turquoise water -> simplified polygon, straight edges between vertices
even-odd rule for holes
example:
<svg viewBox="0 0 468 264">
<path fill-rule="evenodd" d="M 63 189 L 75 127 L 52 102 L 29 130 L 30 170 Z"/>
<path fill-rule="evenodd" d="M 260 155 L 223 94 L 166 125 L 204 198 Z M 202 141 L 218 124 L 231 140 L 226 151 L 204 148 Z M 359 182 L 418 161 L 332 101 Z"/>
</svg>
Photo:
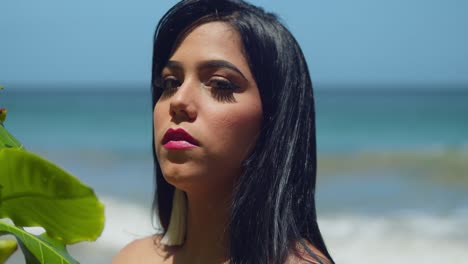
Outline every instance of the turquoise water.
<svg viewBox="0 0 468 264">
<path fill-rule="evenodd" d="M 436 93 L 403 93 L 380 92 L 369 93 L 343 94 L 337 93 L 316 95 L 317 107 L 317 119 L 318 141 L 319 148 L 324 151 L 334 150 L 339 151 L 349 151 L 372 150 L 379 151 L 403 149 L 425 149 L 439 147 L 466 147 L 468 143 L 468 92 L 464 94 L 453 94 L 440 92 Z"/>
<path fill-rule="evenodd" d="M 445 242 L 442 249 L 450 255 L 450 263 L 461 263 L 468 258 L 468 192 L 468 92 L 449 93 L 440 91 L 409 93 L 401 92 L 316 92 L 318 162 L 317 205 L 320 225 L 330 248 L 338 263 L 355 263 L 348 258 L 370 250 L 381 255 L 365 255 L 363 263 L 416 263 L 427 257 L 422 263 L 438 263 L 440 254 L 430 252 L 433 247 L 441 248 L 440 240 Z M 106 229 L 97 244 L 72 248 L 81 259 L 92 259 L 82 263 L 105 263 L 123 245 L 136 237 L 151 234 L 150 211 L 153 188 L 151 145 L 151 116 L 150 93 L 136 88 L 134 93 L 97 89 L 91 92 L 61 92 L 35 89 L 27 91 L 4 90 L 0 96 L 0 105 L 8 109 L 6 126 L 29 150 L 40 154 L 68 170 L 95 189 L 106 205 Z M 403 255 L 395 256 L 394 252 L 407 252 Z"/>
</svg>

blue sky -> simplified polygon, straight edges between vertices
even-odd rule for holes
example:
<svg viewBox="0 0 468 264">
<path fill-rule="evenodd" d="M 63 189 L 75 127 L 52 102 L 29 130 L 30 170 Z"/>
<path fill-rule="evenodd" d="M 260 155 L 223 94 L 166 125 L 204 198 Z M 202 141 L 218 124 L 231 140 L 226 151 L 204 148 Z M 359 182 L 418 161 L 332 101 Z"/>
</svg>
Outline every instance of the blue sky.
<svg viewBox="0 0 468 264">
<path fill-rule="evenodd" d="M 370 85 L 377 87 L 404 85 L 418 88 L 460 86 L 468 90 L 468 15 L 468 0 L 341 0 L 327 1 L 305 0 L 300 1 L 268 0 L 257 0 L 251 2 L 278 14 L 296 37 L 301 45 L 308 61 L 314 84 L 321 86 L 339 86 L 343 88 Z M 155 25 L 164 12 L 177 1 L 171 0 L 142 0 L 134 1 L 112 0 L 83 0 L 79 1 L 61 0 L 1 0 L 0 5 L 0 83 L 7 84 L 20 83 L 37 84 L 60 83 L 90 83 L 117 84 L 148 83 L 150 78 L 151 50 L 152 38 Z"/>
</svg>

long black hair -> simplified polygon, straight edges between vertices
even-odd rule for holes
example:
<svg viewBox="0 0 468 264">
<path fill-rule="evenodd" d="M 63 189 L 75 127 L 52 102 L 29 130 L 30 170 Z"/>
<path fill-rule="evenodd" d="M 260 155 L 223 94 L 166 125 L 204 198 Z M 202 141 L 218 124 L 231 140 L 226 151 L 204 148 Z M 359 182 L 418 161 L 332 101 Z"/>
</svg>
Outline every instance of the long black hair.
<svg viewBox="0 0 468 264">
<path fill-rule="evenodd" d="M 160 21 L 155 31 L 152 76 L 152 91 L 153 109 L 163 90 L 159 86 L 161 73 L 181 36 L 195 25 L 211 21 L 224 21 L 239 32 L 243 46 L 243 50 L 259 89 L 262 102 L 263 112 L 261 131 L 253 151 L 243 165 L 243 173 L 239 179 L 234 192 L 228 229 L 230 237 L 229 244 L 230 264 L 277 263 L 282 264 L 300 241 L 308 241 L 333 262 L 328 252 L 318 227 L 315 204 L 316 166 L 316 149 L 315 116 L 312 85 L 306 61 L 297 42 L 290 32 L 281 24 L 276 16 L 241 0 L 186 0 L 178 3 L 167 12 Z M 169 225 L 174 187 L 165 181 L 155 154 L 153 138 L 153 152 L 156 182 L 153 206 L 165 233 Z"/>
</svg>

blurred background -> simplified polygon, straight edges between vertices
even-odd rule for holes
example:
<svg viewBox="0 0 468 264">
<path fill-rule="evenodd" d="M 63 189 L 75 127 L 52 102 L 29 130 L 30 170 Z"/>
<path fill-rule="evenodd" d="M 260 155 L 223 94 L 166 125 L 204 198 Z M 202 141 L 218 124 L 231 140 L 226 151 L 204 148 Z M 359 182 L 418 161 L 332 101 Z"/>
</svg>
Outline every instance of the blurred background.
<svg viewBox="0 0 468 264">
<path fill-rule="evenodd" d="M 338 263 L 466 263 L 468 259 L 468 130 L 468 37 L 466 33 L 468 2 L 457 0 L 436 0 L 276 1 L 258 0 L 251 2 L 279 15 L 298 40 L 307 58 L 315 90 L 318 155 L 317 202 L 319 223 L 330 252 Z M 112 256 L 129 241 L 153 233 L 150 210 L 153 188 L 151 145 L 151 121 L 150 80 L 153 32 L 158 19 L 177 1 L 136 1 L 106 0 L 58 1 L 1 0 L 0 5 L 0 82 L 6 89 L 0 93 L 0 106 L 9 109 L 5 127 L 30 150 L 51 160 L 93 187 L 106 206 L 106 228 L 97 243 L 81 243 L 71 247 L 72 254 L 83 263 L 109 263 Z M 21 254 L 17 253 L 9 263 L 24 263 Z"/>
</svg>

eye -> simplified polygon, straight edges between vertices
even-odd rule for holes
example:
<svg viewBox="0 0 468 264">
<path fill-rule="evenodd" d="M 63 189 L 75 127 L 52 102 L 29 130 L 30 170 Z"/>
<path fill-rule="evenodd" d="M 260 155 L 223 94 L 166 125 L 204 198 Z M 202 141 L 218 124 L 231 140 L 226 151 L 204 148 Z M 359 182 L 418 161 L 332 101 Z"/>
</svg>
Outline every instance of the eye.
<svg viewBox="0 0 468 264">
<path fill-rule="evenodd" d="M 213 77 L 205 83 L 205 85 L 215 89 L 217 90 L 233 92 L 240 87 L 237 86 L 237 85 L 226 79 L 221 77 Z"/>
<path fill-rule="evenodd" d="M 222 102 L 232 103 L 236 102 L 236 100 L 234 96 L 234 92 L 239 89 L 239 86 L 235 84 L 227 79 L 222 77 L 213 77 L 203 84 L 211 88 L 211 92 L 214 98 L 219 101 Z"/>
<path fill-rule="evenodd" d="M 168 76 L 164 78 L 162 84 L 162 89 L 165 91 L 173 90 L 178 88 L 181 84 L 181 83 L 176 77 L 172 76 Z"/>
</svg>

